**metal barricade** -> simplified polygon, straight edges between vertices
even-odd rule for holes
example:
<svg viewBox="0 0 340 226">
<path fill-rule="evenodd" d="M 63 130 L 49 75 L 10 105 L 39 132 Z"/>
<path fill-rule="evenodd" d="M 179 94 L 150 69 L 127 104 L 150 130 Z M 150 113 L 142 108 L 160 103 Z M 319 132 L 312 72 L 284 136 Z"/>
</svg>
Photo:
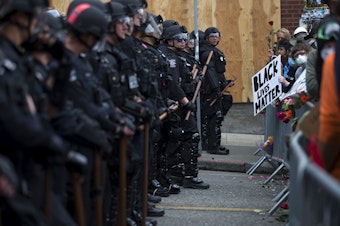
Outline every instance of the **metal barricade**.
<svg viewBox="0 0 340 226">
<path fill-rule="evenodd" d="M 308 159 L 306 152 L 306 149 L 303 145 L 303 140 L 304 138 L 301 131 L 298 131 L 292 138 L 290 142 L 289 155 L 290 173 L 289 196 L 289 226 L 311 226 L 316 225 L 329 226 L 340 225 L 340 216 L 339 212 L 340 206 L 340 184 L 331 177 L 328 173 L 321 169 Z"/>
<path fill-rule="evenodd" d="M 290 172 L 290 165 L 288 161 L 288 152 L 289 140 L 293 131 L 292 130 L 291 123 L 284 123 L 277 118 L 277 108 L 273 106 L 269 105 L 266 109 L 265 122 L 265 140 L 269 135 L 274 137 L 273 149 L 273 153 L 270 155 L 260 148 L 254 153 L 256 154 L 262 151 L 263 155 L 259 159 L 246 173 L 250 175 L 252 174 L 266 161 L 273 166 L 274 170 L 270 176 L 266 180 L 263 184 L 268 184 L 281 170 L 285 169 Z M 290 192 L 288 188 L 289 182 L 288 185 L 272 200 L 276 202 L 273 206 L 268 213 L 271 215 L 278 209 L 283 202 L 287 201 Z M 296 117 L 301 118 L 313 105 L 305 105 L 295 111 Z"/>
<path fill-rule="evenodd" d="M 272 156 L 259 148 L 254 154 L 258 154 L 260 151 L 263 154 L 259 159 L 246 173 L 249 175 L 253 174 L 256 170 L 258 168 L 266 161 L 272 165 L 274 169 L 273 168 L 273 173 L 270 178 L 274 177 L 282 168 L 287 167 L 287 148 L 286 141 L 285 137 L 289 135 L 292 131 L 290 124 L 285 124 L 278 120 L 277 115 L 277 110 L 274 106 L 270 105 L 266 107 L 265 120 L 265 141 L 269 135 L 274 137 L 273 150 Z M 268 179 L 265 183 L 269 183 Z"/>
</svg>

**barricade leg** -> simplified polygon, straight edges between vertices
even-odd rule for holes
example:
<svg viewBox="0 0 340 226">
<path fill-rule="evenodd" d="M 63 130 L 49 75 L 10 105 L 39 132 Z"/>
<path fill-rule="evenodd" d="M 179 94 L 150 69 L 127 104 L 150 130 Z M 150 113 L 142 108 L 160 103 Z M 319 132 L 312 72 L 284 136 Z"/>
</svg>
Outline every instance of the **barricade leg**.
<svg viewBox="0 0 340 226">
<path fill-rule="evenodd" d="M 261 166 L 265 160 L 271 164 L 274 169 L 278 168 L 276 167 L 278 166 L 274 164 L 272 160 L 270 155 L 266 154 L 264 154 L 260 159 L 247 170 L 246 174 L 251 175 L 255 172 L 257 168 Z"/>
<path fill-rule="evenodd" d="M 273 198 L 273 201 L 276 202 L 287 192 L 288 192 L 289 188 L 289 186 L 286 186 L 280 193 Z"/>
<path fill-rule="evenodd" d="M 261 151 L 263 150 L 260 148 L 258 148 L 254 153 L 254 155 L 256 155 Z"/>
<path fill-rule="evenodd" d="M 267 157 L 265 155 L 263 156 L 251 167 L 250 168 L 246 173 L 249 175 L 252 175 L 257 168 L 265 161 Z"/>
<path fill-rule="evenodd" d="M 271 175 L 264 183 L 266 186 L 274 177 L 285 165 L 286 164 L 282 163 L 280 165 Z"/>
<path fill-rule="evenodd" d="M 288 199 L 289 192 L 290 191 L 286 192 L 276 204 L 270 209 L 268 213 L 270 214 L 268 215 L 272 215 L 278 208 L 282 203 Z"/>
</svg>

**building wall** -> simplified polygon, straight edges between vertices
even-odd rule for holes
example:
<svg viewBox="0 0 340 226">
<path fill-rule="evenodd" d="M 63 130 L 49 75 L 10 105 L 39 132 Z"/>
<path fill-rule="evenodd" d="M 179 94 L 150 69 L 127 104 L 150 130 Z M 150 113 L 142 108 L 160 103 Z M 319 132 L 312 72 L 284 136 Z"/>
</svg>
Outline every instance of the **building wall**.
<svg viewBox="0 0 340 226">
<path fill-rule="evenodd" d="M 304 0 L 281 0 L 281 26 L 288 29 L 291 33 L 292 34 L 295 29 L 299 26 L 299 20 L 303 12 L 304 4 Z"/>
</svg>

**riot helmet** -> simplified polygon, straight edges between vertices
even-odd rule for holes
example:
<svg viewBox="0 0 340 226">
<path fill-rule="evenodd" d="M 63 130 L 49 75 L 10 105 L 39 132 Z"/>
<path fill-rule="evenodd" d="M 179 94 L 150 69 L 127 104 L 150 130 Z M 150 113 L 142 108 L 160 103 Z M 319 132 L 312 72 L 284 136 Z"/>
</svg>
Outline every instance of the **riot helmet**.
<svg viewBox="0 0 340 226">
<path fill-rule="evenodd" d="M 137 13 L 139 15 L 141 24 L 146 22 L 147 18 L 147 13 L 145 9 L 145 5 L 146 7 L 147 5 L 146 1 L 140 0 L 112 0 L 112 2 L 117 2 L 126 6 L 131 16 L 133 16 Z M 136 27 L 136 24 L 135 25 Z"/>
<path fill-rule="evenodd" d="M 195 39 L 196 41 L 197 37 L 195 34 L 195 31 L 192 31 L 189 35 L 188 47 L 191 48 L 193 48 L 195 44 Z"/>
<path fill-rule="evenodd" d="M 86 3 L 96 7 L 101 10 L 104 11 L 105 11 L 105 7 L 103 3 L 99 0 L 73 0 L 69 5 L 67 11 L 66 16 L 70 16 L 69 15 L 73 10 L 75 7 L 81 4 Z"/>
<path fill-rule="evenodd" d="M 166 28 L 173 25 L 179 25 L 179 23 L 175 20 L 167 20 L 163 21 L 163 27 Z"/>
<path fill-rule="evenodd" d="M 162 24 L 163 30 L 162 35 L 162 39 L 166 39 L 164 37 L 165 30 L 169 27 L 173 25 L 179 25 L 179 23 L 177 21 L 173 20 L 165 20 L 165 22 L 164 20 Z"/>
<path fill-rule="evenodd" d="M 148 6 L 148 4 L 146 0 L 141 0 L 141 3 L 143 8 L 147 8 Z"/>
<path fill-rule="evenodd" d="M 48 25 L 50 34 L 55 38 L 58 40 L 63 40 L 64 38 L 64 26 L 61 14 L 56 10 L 48 10 L 46 13 L 45 19 L 45 23 Z"/>
<path fill-rule="evenodd" d="M 1 0 L 0 7 L 0 19 L 4 18 L 10 14 L 15 11 L 19 11 L 27 13 L 36 15 L 37 14 L 49 6 L 49 4 L 48 0 Z"/>
<path fill-rule="evenodd" d="M 125 21 L 125 23 L 132 26 L 131 24 L 132 20 L 128 15 L 127 8 L 122 4 L 118 2 L 111 1 L 111 2 L 106 3 L 106 12 L 109 18 L 109 23 L 113 25 L 119 20 L 120 21 Z"/>
<path fill-rule="evenodd" d="M 162 25 L 163 19 L 161 15 L 156 16 L 156 15 L 148 13 L 148 18 L 144 31 L 146 35 L 154 37 L 156 39 L 160 39 L 163 32 L 163 27 Z"/>
<path fill-rule="evenodd" d="M 98 39 L 102 38 L 106 31 L 107 25 L 107 20 L 105 16 L 103 15 L 103 11 L 96 7 L 87 3 L 83 3 L 78 5 L 71 11 L 70 11 L 68 16 L 67 17 L 67 26 L 78 33 L 84 34 L 88 33 L 93 35 Z"/>
<path fill-rule="evenodd" d="M 172 25 L 165 29 L 164 34 L 164 39 L 166 40 L 170 40 L 174 39 L 176 35 L 184 34 L 188 35 L 186 34 L 187 32 L 187 28 L 186 30 L 185 26 L 176 25 Z"/>
<path fill-rule="evenodd" d="M 204 39 L 206 39 L 211 36 L 216 36 L 220 37 L 220 33 L 218 29 L 215 27 L 210 27 L 206 29 L 204 33 Z"/>
</svg>

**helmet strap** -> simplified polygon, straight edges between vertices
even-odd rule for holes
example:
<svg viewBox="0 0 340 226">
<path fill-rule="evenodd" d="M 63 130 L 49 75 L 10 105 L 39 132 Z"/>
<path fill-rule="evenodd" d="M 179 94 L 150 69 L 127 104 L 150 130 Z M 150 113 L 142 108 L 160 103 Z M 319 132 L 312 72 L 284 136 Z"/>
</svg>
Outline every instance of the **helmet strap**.
<svg viewBox="0 0 340 226">
<path fill-rule="evenodd" d="M 81 33 L 77 31 L 74 30 L 75 35 L 73 36 L 83 45 L 90 51 L 92 48 L 82 37 L 83 33 Z"/>
</svg>

